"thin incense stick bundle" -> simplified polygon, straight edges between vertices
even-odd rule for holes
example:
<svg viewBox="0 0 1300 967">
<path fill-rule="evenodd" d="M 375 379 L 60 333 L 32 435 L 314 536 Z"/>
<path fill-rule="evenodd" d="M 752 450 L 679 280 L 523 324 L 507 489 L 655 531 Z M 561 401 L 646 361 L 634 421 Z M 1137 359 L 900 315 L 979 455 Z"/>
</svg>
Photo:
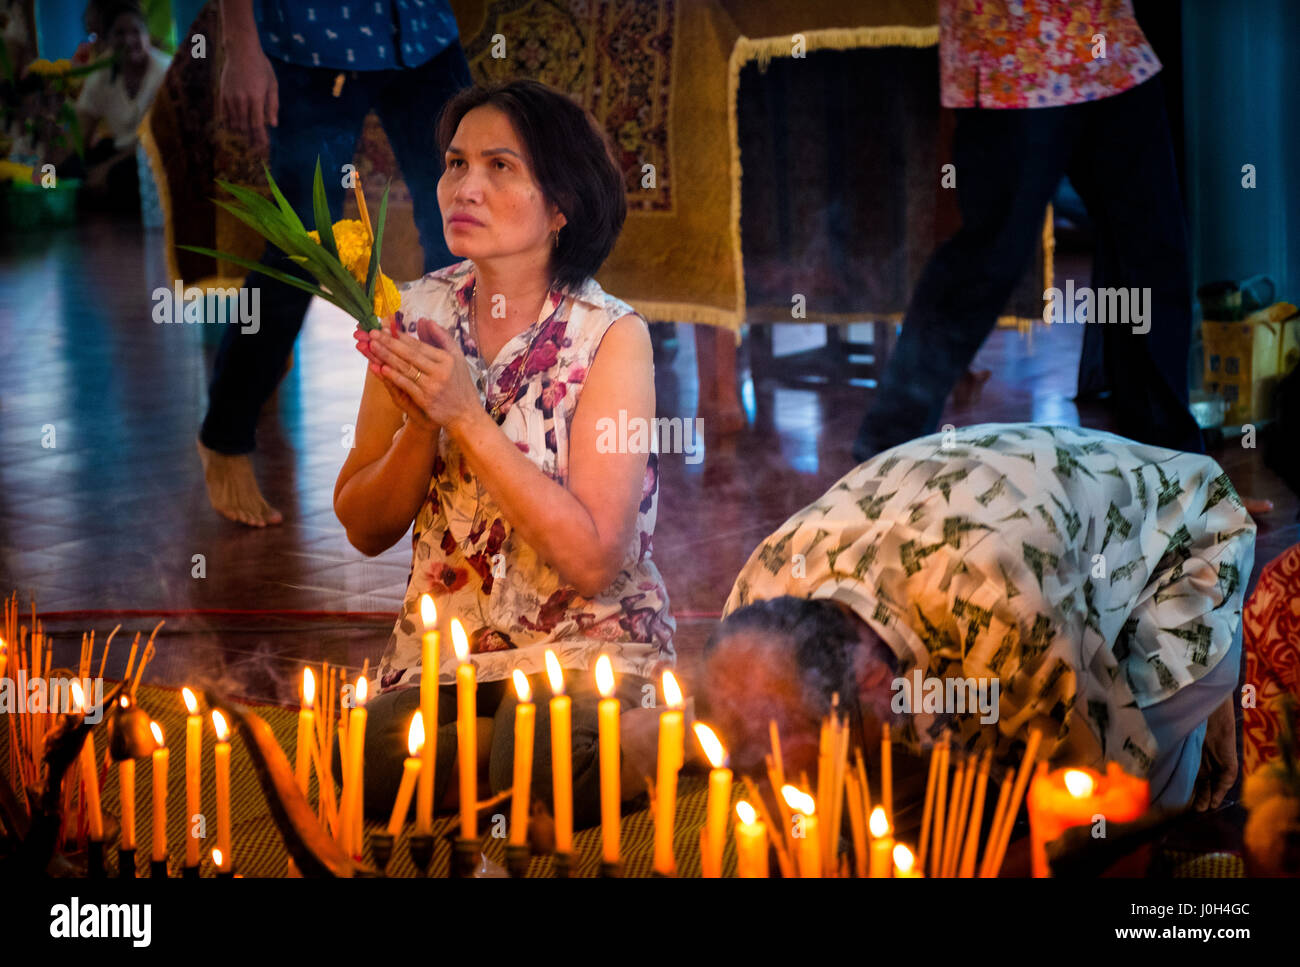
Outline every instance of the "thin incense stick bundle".
<svg viewBox="0 0 1300 967">
<path fill-rule="evenodd" d="M 1001 822 L 1010 797 L 1014 777 L 1009 770 L 1003 777 L 988 836 L 979 868 L 979 877 L 985 878 L 990 876 L 990 868 L 1000 829 Z"/>
<path fill-rule="evenodd" d="M 999 875 L 1009 843 L 1010 838 L 1037 755 L 1042 736 L 1040 730 L 1034 728 L 1030 735 L 1017 773 L 1010 800 L 999 832 L 998 847 L 990 868 L 990 875 L 995 878 Z"/>
<path fill-rule="evenodd" d="M 977 763 L 973 755 L 967 754 L 966 759 L 966 769 L 963 779 L 959 808 L 954 827 L 955 832 L 951 851 L 948 855 L 945 876 L 956 877 L 963 841 L 977 766 Z"/>
<path fill-rule="evenodd" d="M 987 783 L 990 769 L 992 747 L 990 745 L 981 756 L 975 788 L 973 804 L 970 811 L 969 822 L 957 874 L 960 877 L 968 878 L 974 875 L 976 855 L 979 843 L 979 835 L 982 827 Z"/>
<path fill-rule="evenodd" d="M 938 782 L 935 801 L 934 820 L 930 857 L 929 877 L 936 878 L 939 874 L 939 867 L 942 856 L 942 839 L 945 823 L 946 796 L 948 785 L 949 741 L 946 737 L 942 742 L 939 749 Z"/>
<path fill-rule="evenodd" d="M 862 811 L 862 802 L 858 779 L 855 773 L 850 772 L 847 777 L 846 786 L 856 874 L 857 878 L 866 878 L 868 873 L 868 860 L 865 829 Z"/>
<path fill-rule="evenodd" d="M 881 804 L 890 827 L 894 828 L 892 781 L 892 738 L 890 724 L 886 721 L 881 727 L 882 774 L 881 779 L 882 790 L 881 797 Z"/>
<path fill-rule="evenodd" d="M 929 766 L 916 866 L 920 870 L 924 871 L 930 836 L 930 824 L 933 813 L 936 779 L 939 761 L 938 748 L 943 739 L 931 746 Z"/>
<path fill-rule="evenodd" d="M 955 771 L 951 787 L 950 798 L 944 831 L 938 876 L 946 877 L 956 832 L 957 820 L 957 815 L 960 809 L 962 787 L 964 783 L 967 763 L 966 756 L 962 755 Z"/>
</svg>

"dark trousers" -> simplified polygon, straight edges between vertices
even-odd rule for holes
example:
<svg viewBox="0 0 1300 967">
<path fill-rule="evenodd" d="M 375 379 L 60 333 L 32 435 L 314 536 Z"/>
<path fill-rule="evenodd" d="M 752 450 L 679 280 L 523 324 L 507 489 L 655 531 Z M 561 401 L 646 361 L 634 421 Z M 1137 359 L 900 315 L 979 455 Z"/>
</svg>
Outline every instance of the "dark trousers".
<svg viewBox="0 0 1300 967">
<path fill-rule="evenodd" d="M 1093 284 L 1151 290 L 1150 330 L 1140 336 L 1132 325 L 1110 322 L 1102 326 L 1106 366 L 1119 433 L 1143 443 L 1203 453 L 1201 434 L 1188 408 L 1188 360 L 1192 322 L 1191 288 L 1184 217 L 1159 79 L 1152 79 L 1117 96 L 1053 109 L 958 110 L 953 148 L 962 228 L 931 255 L 913 295 L 899 339 L 861 425 L 853 452 L 858 460 L 936 430 L 948 395 L 987 337 L 1026 266 L 1040 232 L 1047 205 L 1063 175 L 1069 175 L 1095 225 L 1104 262 L 1104 280 Z"/>
<path fill-rule="evenodd" d="M 443 169 L 436 139 L 436 121 L 443 105 L 455 92 L 471 84 L 469 69 L 458 42 L 417 69 L 348 72 L 339 97 L 332 96 L 338 70 L 298 66 L 272 59 L 278 85 L 280 110 L 278 127 L 268 129 L 272 175 L 290 203 L 309 229 L 313 227 L 312 182 L 318 156 L 333 221 L 342 217 L 342 166 L 351 162 L 364 119 L 372 109 L 378 115 L 409 190 L 427 272 L 455 262 L 445 242 L 436 188 Z M 202 444 L 220 453 L 239 454 L 253 451 L 258 413 L 279 382 L 299 332 L 311 296 L 254 272 L 245 279 L 245 286 L 261 288 L 261 324 L 255 332 L 229 327 L 218 350 L 209 395 L 209 408 L 200 433 Z M 268 245 L 262 261 L 285 272 L 298 270 L 276 247 Z"/>
<path fill-rule="evenodd" d="M 388 820 L 402 776 L 410 719 L 419 706 L 419 685 L 389 690 L 368 703 L 364 785 L 365 813 L 371 818 Z M 570 673 L 567 684 L 571 700 L 571 732 L 574 827 L 580 829 L 596 825 L 600 820 L 598 703 L 600 698 L 591 675 Z M 515 693 L 510 680 L 480 683 L 476 691 L 477 716 L 494 720 L 489 760 L 490 794 L 495 794 L 513 787 Z M 552 763 L 549 713 L 550 689 L 544 672 L 529 677 L 536 708 L 530 799 L 543 801 L 552 809 Z M 452 778 L 457 756 L 457 699 L 455 686 L 443 686 L 439 689 L 435 802 L 442 802 Z M 616 694 L 624 711 L 640 705 L 648 680 L 634 675 L 619 675 Z M 341 772 L 336 754 L 334 768 L 336 779 L 341 783 Z M 479 800 L 488 799 L 488 792 L 480 788 Z M 500 811 L 508 817 L 511 808 L 505 804 Z"/>
</svg>

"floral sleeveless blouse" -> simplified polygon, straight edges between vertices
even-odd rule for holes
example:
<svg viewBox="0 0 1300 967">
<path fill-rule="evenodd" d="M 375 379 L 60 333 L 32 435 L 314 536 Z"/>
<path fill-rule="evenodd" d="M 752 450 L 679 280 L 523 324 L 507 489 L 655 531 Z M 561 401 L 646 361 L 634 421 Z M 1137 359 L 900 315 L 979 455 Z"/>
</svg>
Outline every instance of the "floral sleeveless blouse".
<svg viewBox="0 0 1300 967">
<path fill-rule="evenodd" d="M 649 453 L 635 531 L 617 578 L 595 598 L 584 597 L 515 533 L 492 497 L 470 471 L 458 446 L 443 432 L 426 501 L 417 514 L 413 530 L 413 561 L 403 605 L 379 665 L 380 689 L 419 682 L 422 673 L 420 595 L 431 593 L 442 624 L 454 616 L 465 626 L 479 681 L 502 680 L 516 668 L 529 675 L 544 671 L 544 652 L 553 648 L 564 668 L 587 669 L 605 652 L 618 672 L 648 677 L 676 662 L 671 638 L 676 628 L 663 579 L 650 557 L 658 494 L 658 454 Z M 550 478 L 566 485 L 569 469 L 569 430 L 590 364 L 610 324 L 635 310 L 607 293 L 592 278 L 573 290 L 551 290 L 533 326 L 509 340 L 491 366 L 481 358 L 470 329 L 469 302 L 475 279 L 474 263 L 466 260 L 427 275 L 404 288 L 397 324 L 410 333 L 431 323 L 444 327 L 458 342 L 487 409 L 512 441 Z M 443 643 L 439 681 L 453 683 L 456 661 L 449 641 Z"/>
</svg>

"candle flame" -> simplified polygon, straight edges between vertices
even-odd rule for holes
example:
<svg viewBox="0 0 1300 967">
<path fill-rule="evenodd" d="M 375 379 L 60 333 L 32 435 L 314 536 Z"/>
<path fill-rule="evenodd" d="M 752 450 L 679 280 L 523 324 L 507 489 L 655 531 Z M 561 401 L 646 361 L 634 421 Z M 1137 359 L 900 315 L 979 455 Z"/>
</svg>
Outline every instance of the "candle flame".
<svg viewBox="0 0 1300 967">
<path fill-rule="evenodd" d="M 212 718 L 218 742 L 223 742 L 227 741 L 229 734 L 229 727 L 225 718 L 220 711 L 214 709 L 212 712 Z"/>
<path fill-rule="evenodd" d="M 615 686 L 614 675 L 611 662 L 608 655 L 601 655 L 596 664 L 595 674 L 598 690 L 603 698 L 609 698 L 613 694 Z"/>
<path fill-rule="evenodd" d="M 913 867 L 915 858 L 910 849 L 902 843 L 895 845 L 893 852 L 893 858 L 895 865 L 900 872 L 905 874 L 910 872 Z"/>
<path fill-rule="evenodd" d="M 411 723 L 408 733 L 408 753 L 413 758 L 419 755 L 425 742 L 425 731 L 422 711 L 417 709 L 412 717 Z"/>
<path fill-rule="evenodd" d="M 782 795 L 788 805 L 793 809 L 807 816 L 812 816 L 815 812 L 815 799 L 810 795 L 789 784 L 782 786 Z"/>
<path fill-rule="evenodd" d="M 122 695 L 119 700 L 119 703 L 122 708 L 128 708 L 130 703 L 128 695 Z"/>
<path fill-rule="evenodd" d="M 198 712 L 198 704 L 197 699 L 193 691 L 188 687 L 182 688 L 182 696 L 188 712 L 191 715 L 196 715 Z"/>
<path fill-rule="evenodd" d="M 459 619 L 453 618 L 451 621 L 451 632 L 454 650 L 458 661 L 462 663 L 466 661 L 469 654 L 469 645 L 467 637 L 463 627 Z"/>
<path fill-rule="evenodd" d="M 736 812 L 741 822 L 747 825 L 752 824 L 756 821 L 756 812 L 752 806 L 745 800 L 739 800 L 736 805 Z"/>
<path fill-rule="evenodd" d="M 302 692 L 304 708 L 310 709 L 313 707 L 316 687 L 315 678 L 313 671 L 310 667 L 304 668 Z"/>
<path fill-rule="evenodd" d="M 564 684 L 563 671 L 556 656 L 552 650 L 548 649 L 545 653 L 545 661 L 549 680 L 553 695 L 564 695 Z"/>
<path fill-rule="evenodd" d="M 879 838 L 888 834 L 890 830 L 889 824 L 884 809 L 880 806 L 876 806 L 871 812 L 869 820 L 869 829 L 872 837 Z"/>
<path fill-rule="evenodd" d="M 437 623 L 437 616 L 436 607 L 431 595 L 426 593 L 421 595 L 420 602 L 420 612 L 425 631 L 430 631 L 435 630 Z"/>
<path fill-rule="evenodd" d="M 165 747 L 163 732 L 158 722 L 151 720 L 150 727 L 156 743 L 158 747 Z"/>
<path fill-rule="evenodd" d="M 663 690 L 666 704 L 673 709 L 681 708 L 683 704 L 681 689 L 675 677 L 671 671 L 665 671 L 662 678 Z"/>
<path fill-rule="evenodd" d="M 358 678 L 355 689 L 355 707 L 360 707 L 366 703 L 368 692 L 368 685 L 366 677 L 363 675 Z"/>
<path fill-rule="evenodd" d="M 1091 776 L 1085 772 L 1078 770 L 1067 770 L 1063 776 L 1064 782 L 1071 795 L 1077 798 L 1083 798 L 1092 794 L 1095 784 Z"/>
<path fill-rule="evenodd" d="M 219 848 L 214 848 L 212 852 L 212 859 L 215 866 L 220 869 L 223 864 L 223 854 Z"/>
<path fill-rule="evenodd" d="M 527 703 L 531 701 L 532 697 L 531 687 L 526 676 L 520 669 L 516 668 L 512 674 L 514 685 L 519 703 Z"/>
<path fill-rule="evenodd" d="M 693 726 L 697 738 L 713 768 L 717 769 L 722 768 L 726 765 L 726 753 L 720 741 L 712 728 L 697 721 Z"/>
<path fill-rule="evenodd" d="M 85 708 L 85 704 L 84 693 L 79 682 L 72 681 L 70 689 L 74 707 L 73 711 L 77 713 L 83 712 Z"/>
</svg>

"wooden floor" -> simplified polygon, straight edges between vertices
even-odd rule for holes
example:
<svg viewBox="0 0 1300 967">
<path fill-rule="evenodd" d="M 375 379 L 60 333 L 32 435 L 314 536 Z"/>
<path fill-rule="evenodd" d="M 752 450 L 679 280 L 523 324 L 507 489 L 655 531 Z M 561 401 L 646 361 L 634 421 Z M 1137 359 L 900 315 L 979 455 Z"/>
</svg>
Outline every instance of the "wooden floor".
<svg viewBox="0 0 1300 967">
<path fill-rule="evenodd" d="M 332 485 L 344 457 L 343 428 L 355 420 L 364 364 L 352 347 L 351 325 L 323 304 L 308 316 L 291 371 L 260 420 L 257 469 L 268 498 L 287 518 L 282 526 L 257 531 L 226 521 L 210 511 L 195 448 L 219 326 L 156 325 L 150 318 L 150 292 L 167 285 L 160 235 L 109 221 L 0 240 L 0 359 L 0 590 L 16 589 L 25 604 L 32 595 L 62 647 L 55 657 L 73 656 L 81 630 L 150 629 L 161 616 L 167 620 L 147 680 L 168 686 L 212 674 L 238 695 L 290 702 L 302 659 L 359 665 L 378 657 L 404 589 L 409 560 L 408 543 L 368 560 L 348 544 L 332 510 Z M 682 455 L 664 456 L 654 557 L 669 587 L 686 681 L 740 567 L 759 541 L 853 466 L 850 446 L 871 391 L 847 384 L 794 388 L 752 382 L 742 352 L 742 395 L 751 426 L 728 440 L 709 439 L 703 462 L 688 464 Z M 996 332 L 976 361 L 994 374 L 979 402 L 944 417 L 958 426 L 987 421 L 1081 421 L 1073 396 L 1081 327 L 1037 328 L 1031 342 L 1013 331 Z M 1296 498 L 1260 462 L 1257 451 L 1235 448 L 1215 454 L 1242 492 L 1274 498 L 1279 509 L 1260 525 L 1256 568 L 1299 539 Z M 657 365 L 658 415 L 694 417 L 697 395 L 691 327 L 677 326 L 679 346 Z M 819 338 L 818 327 L 782 327 L 775 332 L 777 353 Z M 354 612 L 347 618 L 289 614 L 270 620 L 238 611 Z M 1061 258 L 1057 273 L 1086 282 L 1086 262 Z M 1089 411 L 1081 422 L 1105 427 L 1105 413 Z M 139 614 L 57 614 L 81 611 L 143 611 Z M 120 668 L 127 655 L 117 648 L 109 669 Z"/>
</svg>

